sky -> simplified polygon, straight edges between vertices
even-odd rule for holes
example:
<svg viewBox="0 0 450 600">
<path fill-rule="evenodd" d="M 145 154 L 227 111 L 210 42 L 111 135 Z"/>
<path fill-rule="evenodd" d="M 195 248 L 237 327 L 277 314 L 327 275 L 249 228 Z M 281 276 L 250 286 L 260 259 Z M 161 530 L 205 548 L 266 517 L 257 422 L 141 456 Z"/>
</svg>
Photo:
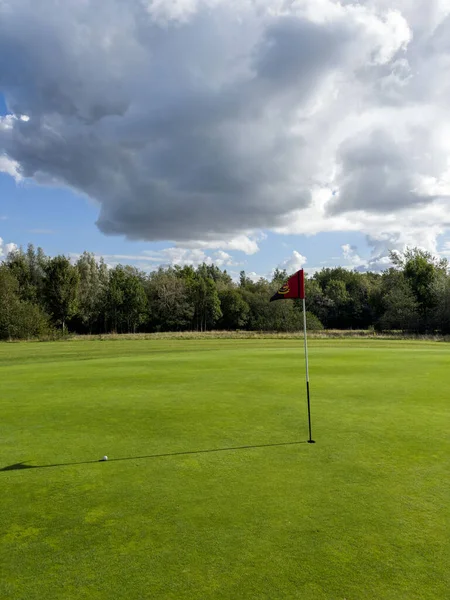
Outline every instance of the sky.
<svg viewBox="0 0 450 600">
<path fill-rule="evenodd" d="M 416 245 L 444 257 L 450 255 L 450 4 L 445 0 L 131 0 L 0 0 L 0 258 L 16 246 L 41 245 L 48 255 L 65 254 L 74 258 L 85 250 L 104 256 L 108 264 L 127 263 L 149 271 L 160 265 L 214 263 L 236 276 L 242 269 L 254 276 L 270 276 L 274 268 L 314 270 L 339 265 L 360 270 L 380 270 L 389 266 L 389 251 Z"/>
</svg>

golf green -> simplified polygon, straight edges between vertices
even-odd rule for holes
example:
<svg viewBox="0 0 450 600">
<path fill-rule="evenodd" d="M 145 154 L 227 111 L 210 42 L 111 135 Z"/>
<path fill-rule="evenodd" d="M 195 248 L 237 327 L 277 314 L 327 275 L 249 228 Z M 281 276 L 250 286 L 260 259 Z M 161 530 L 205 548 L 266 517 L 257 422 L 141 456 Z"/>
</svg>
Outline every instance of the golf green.
<svg viewBox="0 0 450 600">
<path fill-rule="evenodd" d="M 312 340 L 310 344 L 311 400 L 315 445 L 308 444 L 302 340 L 175 340 L 81 341 L 0 345 L 0 598 L 5 600 L 120 599 L 392 600 L 445 599 L 450 598 L 450 347 L 442 343 L 347 340 Z M 106 454 L 109 462 L 98 462 Z"/>
</svg>

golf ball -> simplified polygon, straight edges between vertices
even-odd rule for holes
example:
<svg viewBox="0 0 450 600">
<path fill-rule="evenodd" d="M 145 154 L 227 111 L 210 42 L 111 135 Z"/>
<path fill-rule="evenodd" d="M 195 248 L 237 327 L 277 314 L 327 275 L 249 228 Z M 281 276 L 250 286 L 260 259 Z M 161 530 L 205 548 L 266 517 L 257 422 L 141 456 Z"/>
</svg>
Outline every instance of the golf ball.
<svg viewBox="0 0 450 600">
<path fill-rule="evenodd" d="M 109 460 L 108 459 L 108 457 L 107 456 L 103 456 L 102 460 L 105 461 Z"/>
</svg>

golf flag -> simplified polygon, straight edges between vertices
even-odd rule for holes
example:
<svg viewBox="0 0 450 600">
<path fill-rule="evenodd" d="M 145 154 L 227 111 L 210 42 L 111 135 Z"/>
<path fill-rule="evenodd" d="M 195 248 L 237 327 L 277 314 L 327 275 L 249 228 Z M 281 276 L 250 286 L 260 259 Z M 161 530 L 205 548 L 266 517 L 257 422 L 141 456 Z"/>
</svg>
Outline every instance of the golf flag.
<svg viewBox="0 0 450 600">
<path fill-rule="evenodd" d="M 305 299 L 305 293 L 304 272 L 303 268 L 289 278 L 271 298 L 270 302 L 277 300 L 284 299 Z"/>
<path fill-rule="evenodd" d="M 304 343 L 305 357 L 306 388 L 307 396 L 308 427 L 309 433 L 308 443 L 315 443 L 312 438 L 311 423 L 310 395 L 309 374 L 309 362 L 308 357 L 307 334 L 306 310 L 305 295 L 304 269 L 301 269 L 289 278 L 270 299 L 270 302 L 282 299 L 301 299 L 303 306 Z"/>
</svg>

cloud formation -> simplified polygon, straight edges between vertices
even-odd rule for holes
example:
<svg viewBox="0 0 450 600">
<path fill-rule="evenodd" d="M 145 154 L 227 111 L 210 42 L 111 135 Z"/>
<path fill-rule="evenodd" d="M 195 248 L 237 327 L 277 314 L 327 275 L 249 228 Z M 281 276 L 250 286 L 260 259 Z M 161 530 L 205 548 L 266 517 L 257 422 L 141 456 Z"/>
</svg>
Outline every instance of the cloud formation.
<svg viewBox="0 0 450 600">
<path fill-rule="evenodd" d="M 280 0 L 131 0 L 100 3 L 95 0 L 41 0 L 37 9 L 35 0 L 0 0 L 0 88 L 13 115 L 0 119 L 0 170 L 42 183 L 69 186 L 99 203 L 98 226 L 102 232 L 146 240 L 174 240 L 185 248 L 257 251 L 256 231 L 267 228 L 283 233 L 360 230 L 367 234 L 376 254 L 409 240 L 436 250 L 436 240 L 450 224 L 450 119 L 447 112 L 450 99 L 450 6 L 442 0 L 400 0 L 394 4 L 387 0 L 300 0 L 290 3 Z"/>
<path fill-rule="evenodd" d="M 18 247 L 15 243 L 9 242 L 11 243 L 4 243 L 4 241 L 0 236 L 0 258 L 3 259 L 7 257 L 9 253 L 15 251 Z"/>
<path fill-rule="evenodd" d="M 170 247 L 155 251 L 145 251 L 140 254 L 114 254 L 94 255 L 97 260 L 103 259 L 108 267 L 112 268 L 120 264 L 129 264 L 145 271 L 154 271 L 160 266 L 192 266 L 195 268 L 202 264 L 215 265 L 222 269 L 226 270 L 230 267 L 237 265 L 231 255 L 221 250 L 208 254 L 199 248 L 192 248 Z M 77 261 L 81 254 L 73 253 L 70 256 L 73 261 Z M 0 245 L 0 257 L 1 255 L 1 243 Z"/>
<path fill-rule="evenodd" d="M 294 250 L 291 256 L 284 260 L 279 266 L 281 269 L 285 269 L 289 275 L 295 272 L 304 267 L 305 263 L 307 262 L 307 258 L 299 253 L 299 252 Z"/>
</svg>

